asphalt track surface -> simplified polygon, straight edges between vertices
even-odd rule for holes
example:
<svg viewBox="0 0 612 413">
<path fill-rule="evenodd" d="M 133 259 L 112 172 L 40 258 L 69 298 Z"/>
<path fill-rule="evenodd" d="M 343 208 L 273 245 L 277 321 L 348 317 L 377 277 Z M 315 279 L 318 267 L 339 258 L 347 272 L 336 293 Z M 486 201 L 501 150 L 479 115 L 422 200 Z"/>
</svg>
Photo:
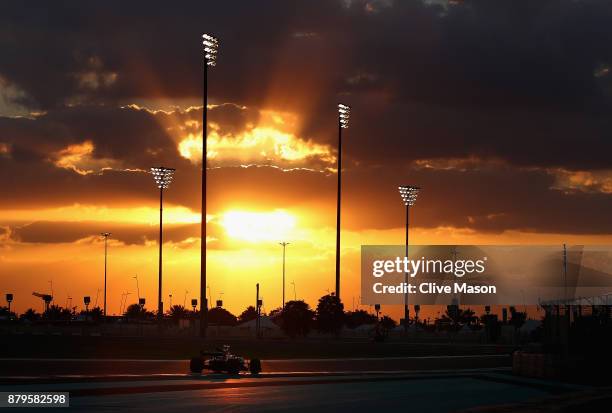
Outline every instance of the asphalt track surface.
<svg viewBox="0 0 612 413">
<path fill-rule="evenodd" d="M 194 375 L 186 373 L 188 360 L 148 360 L 0 359 L 0 369 L 4 375 L 0 385 L 0 391 L 61 391 L 70 393 L 70 412 L 109 412 L 114 411 L 149 412 L 254 412 L 281 411 L 304 412 L 371 412 L 381 408 L 387 411 L 434 412 L 452 412 L 475 407 L 486 409 L 503 404 L 528 402 L 546 403 L 549 396 L 576 390 L 575 386 L 514 377 L 509 374 L 509 356 L 499 355 L 477 356 L 440 356 L 383 358 L 264 360 L 263 365 L 267 372 L 258 376 L 217 374 Z M 48 411 L 67 411 L 47 407 Z M 7 372 L 17 375 L 6 376 Z"/>
<path fill-rule="evenodd" d="M 325 359 L 304 359 L 262 360 L 263 373 L 347 373 L 356 372 L 363 373 L 421 371 L 446 369 L 452 370 L 511 367 L 511 356 L 503 354 L 493 355 L 434 356 L 410 357 Z M 0 383 L 9 383 L 16 379 L 46 379 L 65 376 L 82 377 L 180 375 L 188 373 L 189 360 L 134 360 L 112 359 L 0 359 Z"/>
<path fill-rule="evenodd" d="M 189 388 L 179 384 L 161 390 L 157 384 L 135 383 L 125 383 L 124 386 L 143 386 L 124 391 L 115 383 L 107 383 L 106 391 L 101 393 L 90 392 L 97 383 L 83 383 L 71 389 L 70 411 L 83 412 L 103 412 L 120 411 L 143 412 L 253 412 L 281 411 L 304 412 L 336 412 L 349 411 L 353 413 L 378 411 L 443 412 L 450 412 L 478 406 L 490 406 L 546 398 L 555 392 L 548 389 L 479 376 L 415 375 L 411 377 L 345 377 L 326 379 L 298 378 L 278 380 L 274 379 L 229 379 L 223 378 L 202 380 L 199 388 Z M 54 388 L 46 386 L 38 389 L 50 391 Z M 188 385 L 197 380 L 184 380 Z"/>
</svg>

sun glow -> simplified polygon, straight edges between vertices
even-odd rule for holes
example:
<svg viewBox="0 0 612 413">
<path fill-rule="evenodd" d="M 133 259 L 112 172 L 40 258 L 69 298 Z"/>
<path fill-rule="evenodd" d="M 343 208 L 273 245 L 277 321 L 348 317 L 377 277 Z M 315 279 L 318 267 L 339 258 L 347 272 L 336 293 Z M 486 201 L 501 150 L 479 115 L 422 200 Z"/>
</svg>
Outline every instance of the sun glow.
<svg viewBox="0 0 612 413">
<path fill-rule="evenodd" d="M 258 164 L 272 164 L 283 167 L 307 167 L 319 169 L 327 169 L 335 163 L 335 155 L 329 145 L 317 143 L 305 137 L 299 136 L 298 117 L 293 114 L 268 110 L 260 110 L 257 123 L 248 123 L 240 130 L 227 129 L 222 123 L 208 122 L 207 157 L 213 166 L 228 166 Z M 180 132 L 177 137 L 178 149 L 181 156 L 195 163 L 201 162 L 202 152 L 202 137 L 201 132 L 193 131 L 193 127 L 186 127 L 189 120 L 182 126 L 174 128 Z"/>
<path fill-rule="evenodd" d="M 222 215 L 221 224 L 230 237 L 251 242 L 264 241 L 280 241 L 286 239 L 290 234 L 295 225 L 296 220 L 294 216 L 282 210 L 278 210 L 269 212 L 228 211 Z"/>
</svg>

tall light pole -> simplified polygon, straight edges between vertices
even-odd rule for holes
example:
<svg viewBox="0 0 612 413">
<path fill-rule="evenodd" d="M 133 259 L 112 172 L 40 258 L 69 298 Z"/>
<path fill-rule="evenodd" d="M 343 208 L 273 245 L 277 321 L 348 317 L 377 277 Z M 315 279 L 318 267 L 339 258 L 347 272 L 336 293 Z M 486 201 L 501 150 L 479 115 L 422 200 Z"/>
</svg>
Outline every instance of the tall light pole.
<svg viewBox="0 0 612 413">
<path fill-rule="evenodd" d="M 138 301 L 140 301 L 140 297 L 139 286 L 138 276 L 136 274 L 133 278 L 136 280 L 137 288 Z"/>
<path fill-rule="evenodd" d="M 289 242 L 282 242 L 278 243 L 283 247 L 283 255 L 282 276 L 282 307 L 284 310 L 285 304 L 285 266 L 286 250 L 286 246 L 290 244 Z"/>
<path fill-rule="evenodd" d="M 207 90 L 208 66 L 212 67 L 216 66 L 219 43 L 217 38 L 208 34 L 203 34 L 204 63 L 203 78 L 203 99 L 202 122 L 203 144 L 202 160 L 201 219 L 201 263 L 200 308 L 200 336 L 205 338 L 207 329 L 208 307 L 206 293 L 207 280 L 206 277 L 206 191 L 207 157 L 207 100 L 208 102 Z"/>
<path fill-rule="evenodd" d="M 336 258 L 335 279 L 336 285 L 335 292 L 336 296 L 340 301 L 340 241 L 341 219 L 341 183 L 342 161 L 342 130 L 348 128 L 350 115 L 350 107 L 340 103 L 338 106 L 338 148 L 337 195 L 337 209 Z"/>
<path fill-rule="evenodd" d="M 51 302 L 53 305 L 54 301 L 54 294 L 53 285 L 53 281 L 52 279 L 47 282 L 50 284 L 51 296 Z M 105 249 L 105 273 L 106 271 L 106 247 Z M 110 233 L 109 234 L 110 236 Z"/>
<path fill-rule="evenodd" d="M 162 231 L 163 223 L 163 193 L 164 189 L 167 189 L 172 181 L 175 170 L 174 168 L 167 168 L 162 166 L 160 167 L 152 167 L 151 172 L 156 183 L 160 191 L 160 204 L 159 223 L 160 221 L 159 230 L 159 266 L 158 289 L 158 316 L 161 320 L 163 316 L 162 287 L 162 255 L 163 235 Z"/>
<path fill-rule="evenodd" d="M 104 309 L 103 313 L 104 319 L 106 319 L 107 301 L 107 243 L 108 239 L 112 234 L 109 232 L 104 232 L 100 234 L 104 239 Z"/>
<path fill-rule="evenodd" d="M 414 205 L 416 201 L 420 188 L 415 186 L 399 186 L 399 192 L 403 202 L 406 207 L 406 221 L 405 244 L 405 256 L 408 257 L 409 241 L 409 217 L 410 207 Z M 408 329 L 409 314 L 408 303 L 408 292 L 406 291 L 404 295 L 404 329 L 406 333 Z M 407 285 L 408 279 L 408 275 L 409 274 L 405 273 L 405 282 Z"/>
</svg>

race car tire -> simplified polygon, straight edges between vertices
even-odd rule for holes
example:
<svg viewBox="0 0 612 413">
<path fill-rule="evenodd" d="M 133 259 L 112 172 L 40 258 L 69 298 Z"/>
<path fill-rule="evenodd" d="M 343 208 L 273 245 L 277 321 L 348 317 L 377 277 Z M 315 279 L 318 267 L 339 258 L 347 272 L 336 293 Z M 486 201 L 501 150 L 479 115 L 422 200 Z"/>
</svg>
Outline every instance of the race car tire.
<svg viewBox="0 0 612 413">
<path fill-rule="evenodd" d="M 262 371 L 261 364 L 260 360 L 255 358 L 256 359 L 251 359 L 249 365 L 249 369 L 251 374 L 256 375 L 260 373 Z"/>
<path fill-rule="evenodd" d="M 203 371 L 204 367 L 204 361 L 199 357 L 195 357 L 191 359 L 190 364 L 190 371 L 193 373 L 200 373 Z"/>
</svg>

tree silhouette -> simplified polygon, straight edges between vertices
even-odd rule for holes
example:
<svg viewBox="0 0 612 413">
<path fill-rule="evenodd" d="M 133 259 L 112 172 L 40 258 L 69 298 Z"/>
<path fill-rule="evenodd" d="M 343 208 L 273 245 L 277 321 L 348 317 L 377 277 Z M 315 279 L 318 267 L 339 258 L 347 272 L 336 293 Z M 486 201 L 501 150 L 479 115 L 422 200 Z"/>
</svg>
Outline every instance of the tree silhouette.
<svg viewBox="0 0 612 413">
<path fill-rule="evenodd" d="M 39 320 L 41 316 L 37 311 L 31 308 L 29 308 L 20 316 L 20 320 L 26 320 L 32 322 Z"/>
<path fill-rule="evenodd" d="M 238 317 L 238 323 L 242 323 L 253 320 L 257 318 L 257 312 L 254 306 L 248 306 Z"/>
<path fill-rule="evenodd" d="M 282 312 L 282 307 L 277 307 L 269 312 L 268 315 L 275 323 L 279 318 Z"/>
<path fill-rule="evenodd" d="M 345 322 L 348 328 L 355 328 L 362 325 L 367 324 L 376 324 L 377 320 L 375 315 L 371 314 L 364 310 L 358 310 L 351 312 L 347 312 L 345 315 Z"/>
<path fill-rule="evenodd" d="M 478 317 L 476 316 L 474 311 L 469 308 L 468 308 L 464 310 L 460 310 L 460 321 L 462 324 L 473 325 L 471 324 L 476 324 L 478 320 Z"/>
<path fill-rule="evenodd" d="M 93 321 L 98 321 L 102 318 L 103 314 L 103 313 L 100 307 L 94 307 L 94 308 L 87 310 L 89 311 L 84 310 L 80 311 L 79 315 L 85 316 L 89 319 Z"/>
<path fill-rule="evenodd" d="M 511 315 L 511 319 L 509 321 L 510 324 L 514 326 L 515 330 L 517 330 L 525 323 L 527 316 L 526 312 L 521 312 L 517 311 L 515 307 L 511 306 L 509 309 Z"/>
<path fill-rule="evenodd" d="M 123 316 L 130 320 L 145 319 L 154 317 L 156 315 L 152 312 L 148 311 L 143 307 L 136 303 L 134 303 L 129 305 L 126 309 Z"/>
<path fill-rule="evenodd" d="M 70 321 L 72 313 L 69 309 L 61 307 L 57 305 L 51 305 L 43 314 L 43 318 L 52 321 Z"/>
<path fill-rule="evenodd" d="M 396 327 L 397 324 L 395 320 L 394 320 L 388 316 L 383 316 L 380 321 L 381 326 L 385 329 L 387 330 L 391 330 Z"/>
<path fill-rule="evenodd" d="M 5 316 L 9 318 L 14 317 L 16 316 L 14 312 L 10 311 L 9 311 L 8 307 L 0 306 L 0 316 Z"/>
<path fill-rule="evenodd" d="M 103 312 L 101 308 L 99 307 L 95 307 L 89 310 L 89 315 L 93 321 L 97 321 L 101 320 L 103 316 Z"/>
<path fill-rule="evenodd" d="M 317 329 L 320 332 L 336 334 L 340 331 L 344 323 L 344 307 L 339 298 L 334 295 L 325 295 L 320 298 L 316 309 L 315 318 Z"/>
<path fill-rule="evenodd" d="M 476 316 L 474 311 L 469 308 L 464 310 L 460 308 L 456 305 L 448 305 L 445 313 L 441 318 L 442 321 L 447 322 L 453 325 L 470 325 L 476 323 L 478 319 Z"/>
<path fill-rule="evenodd" d="M 212 324 L 220 325 L 233 326 L 237 324 L 237 318 L 231 313 L 227 310 L 223 308 L 219 307 L 215 307 L 208 311 L 208 321 Z"/>
<path fill-rule="evenodd" d="M 184 306 L 180 305 L 173 305 L 168 311 L 168 315 L 174 320 L 178 322 L 178 320 L 188 318 L 190 312 Z"/>
<path fill-rule="evenodd" d="M 296 301 L 290 301 L 285 304 L 285 307 L 277 318 L 280 322 L 280 327 L 289 337 L 293 338 L 297 336 L 306 336 L 309 332 L 313 322 L 314 313 L 310 308 L 308 304 L 302 300 L 298 300 Z"/>
</svg>

